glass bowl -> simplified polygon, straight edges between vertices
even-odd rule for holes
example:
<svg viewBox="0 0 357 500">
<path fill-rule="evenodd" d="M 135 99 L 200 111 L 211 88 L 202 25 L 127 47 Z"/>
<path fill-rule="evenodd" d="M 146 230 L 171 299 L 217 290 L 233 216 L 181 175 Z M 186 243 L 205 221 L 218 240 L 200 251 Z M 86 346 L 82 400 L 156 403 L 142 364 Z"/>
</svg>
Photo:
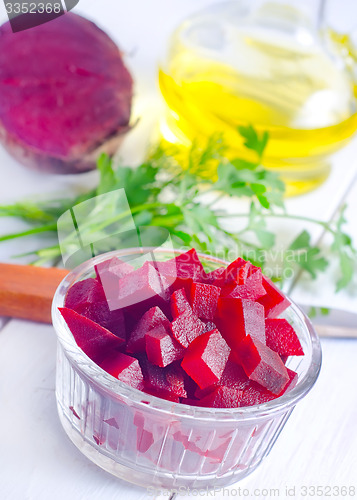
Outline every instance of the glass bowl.
<svg viewBox="0 0 357 500">
<path fill-rule="evenodd" d="M 201 489 L 227 486 L 243 478 L 256 469 L 269 452 L 298 401 L 306 395 L 316 381 L 321 366 L 321 349 L 318 337 L 306 315 L 293 303 L 283 315 L 295 328 L 305 353 L 303 357 L 290 357 L 286 365 L 297 372 L 299 377 L 297 384 L 293 389 L 279 398 L 257 406 L 228 409 L 200 408 L 171 402 L 146 394 L 115 379 L 95 364 L 78 346 L 58 310 L 64 303 L 65 296 L 70 286 L 80 280 L 93 276 L 94 270 L 93 266 L 111 257 L 139 256 L 151 249 L 137 249 L 110 252 L 94 258 L 84 263 L 69 273 L 59 286 L 55 294 L 52 307 L 53 324 L 58 338 L 56 381 L 56 395 L 59 417 L 65 431 L 77 448 L 94 463 L 117 477 L 141 486 L 168 489 L 183 487 Z M 217 258 L 205 255 L 199 255 L 205 269 L 209 271 L 228 263 Z M 166 250 L 155 250 L 155 257 L 159 260 L 165 260 L 183 252 Z"/>
</svg>

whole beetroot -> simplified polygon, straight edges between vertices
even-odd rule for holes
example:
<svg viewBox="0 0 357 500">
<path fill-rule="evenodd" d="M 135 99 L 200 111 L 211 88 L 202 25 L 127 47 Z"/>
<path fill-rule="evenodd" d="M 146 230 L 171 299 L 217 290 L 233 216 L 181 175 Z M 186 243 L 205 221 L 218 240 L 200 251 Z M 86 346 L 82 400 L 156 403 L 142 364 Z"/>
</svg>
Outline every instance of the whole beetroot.
<svg viewBox="0 0 357 500">
<path fill-rule="evenodd" d="M 124 64 L 119 49 L 109 37 L 91 21 L 72 13 L 67 13 L 59 18 L 35 28 L 13 33 L 8 22 L 0 27 L 0 140 L 8 151 L 23 164 L 39 170 L 56 173 L 70 173 L 83 172 L 94 168 L 96 159 L 102 151 L 112 155 L 119 146 L 124 134 L 129 128 L 133 84 L 131 76 Z"/>
</svg>

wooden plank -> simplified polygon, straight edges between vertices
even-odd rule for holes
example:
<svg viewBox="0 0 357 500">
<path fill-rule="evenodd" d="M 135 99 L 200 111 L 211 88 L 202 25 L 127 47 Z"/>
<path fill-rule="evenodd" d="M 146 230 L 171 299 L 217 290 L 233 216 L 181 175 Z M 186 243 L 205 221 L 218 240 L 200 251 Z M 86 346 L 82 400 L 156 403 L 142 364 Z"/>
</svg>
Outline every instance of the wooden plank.
<svg viewBox="0 0 357 500">
<path fill-rule="evenodd" d="M 68 274 L 67 270 L 52 268 L 43 268 L 31 266 L 8 264 L 0 264 L 0 315 L 18 318 L 22 318 L 47 323 L 51 323 L 51 303 L 56 289 L 64 277 Z"/>
</svg>

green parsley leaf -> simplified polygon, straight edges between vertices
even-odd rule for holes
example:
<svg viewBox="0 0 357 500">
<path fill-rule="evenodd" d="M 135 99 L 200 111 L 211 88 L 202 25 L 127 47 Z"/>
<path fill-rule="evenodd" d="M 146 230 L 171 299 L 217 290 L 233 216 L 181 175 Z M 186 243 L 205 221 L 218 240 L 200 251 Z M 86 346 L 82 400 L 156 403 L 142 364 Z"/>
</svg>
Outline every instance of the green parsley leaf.
<svg viewBox="0 0 357 500">
<path fill-rule="evenodd" d="M 265 149 L 268 142 L 269 136 L 268 132 L 264 131 L 260 137 L 257 132 L 251 124 L 247 126 L 238 126 L 238 130 L 240 134 L 245 140 L 244 145 L 249 149 L 254 151 L 258 154 L 259 158 L 262 158 Z"/>
</svg>

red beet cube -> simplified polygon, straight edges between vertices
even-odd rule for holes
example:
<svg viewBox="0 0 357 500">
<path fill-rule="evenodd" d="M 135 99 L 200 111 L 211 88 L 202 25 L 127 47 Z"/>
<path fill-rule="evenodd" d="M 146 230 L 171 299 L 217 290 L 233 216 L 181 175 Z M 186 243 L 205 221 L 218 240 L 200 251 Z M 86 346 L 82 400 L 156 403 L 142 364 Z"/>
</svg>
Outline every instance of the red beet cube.
<svg viewBox="0 0 357 500">
<path fill-rule="evenodd" d="M 286 308 L 290 306 L 290 301 L 286 297 L 276 286 L 270 279 L 264 276 L 262 282 L 265 289 L 267 293 L 262 297 L 258 299 L 258 302 L 264 306 L 265 312 L 265 316 L 268 318 L 274 318 L 283 312 Z"/>
<path fill-rule="evenodd" d="M 268 319 L 265 321 L 266 326 L 266 345 L 281 356 L 304 355 L 302 347 L 298 337 L 293 327 L 288 322 L 286 319 L 278 318 Z"/>
<path fill-rule="evenodd" d="M 90 305 L 99 302 L 105 301 L 106 299 L 103 288 L 98 280 L 93 278 L 90 278 L 74 283 L 69 289 L 65 298 L 65 307 L 72 309 L 79 313 L 80 313 L 86 308 Z"/>
<path fill-rule="evenodd" d="M 188 347 L 191 342 L 196 338 L 205 330 L 205 325 L 191 310 L 187 309 L 176 318 L 171 324 L 171 329 L 174 336 L 177 341 L 184 347 Z"/>
<path fill-rule="evenodd" d="M 218 300 L 221 292 L 220 288 L 213 285 L 193 282 L 191 286 L 190 301 L 192 308 L 193 313 L 197 315 L 200 319 L 213 320 L 217 306 Z"/>
<path fill-rule="evenodd" d="M 170 335 L 162 324 L 145 333 L 146 352 L 148 359 L 150 362 L 160 367 L 164 367 L 177 360 L 182 358 L 184 353 L 184 348 Z"/>
<path fill-rule="evenodd" d="M 156 306 L 149 309 L 141 318 L 130 335 L 127 346 L 127 351 L 130 353 L 137 353 L 145 351 L 145 334 L 149 331 L 159 326 L 162 326 L 170 332 L 170 323 L 165 315 L 158 306 Z"/>
<path fill-rule="evenodd" d="M 182 313 L 187 309 L 191 310 L 191 307 L 188 301 L 186 295 L 185 290 L 186 289 L 182 288 L 177 290 L 172 293 L 170 305 L 171 307 L 171 312 L 172 316 L 174 319 Z"/>
<path fill-rule="evenodd" d="M 97 277 L 100 281 L 102 273 L 109 272 L 114 274 L 119 279 L 129 274 L 135 270 L 133 266 L 126 262 L 116 257 L 113 257 L 109 259 L 94 266 Z"/>
<path fill-rule="evenodd" d="M 179 271 L 179 277 L 188 277 L 196 281 L 205 279 L 207 275 L 199 258 L 195 249 L 191 249 L 185 253 L 178 255 L 175 259 L 178 271 Z"/>
<path fill-rule="evenodd" d="M 75 311 L 97 323 L 110 331 L 124 340 L 126 339 L 126 331 L 124 315 L 123 311 L 119 310 L 110 311 L 103 288 L 99 280 L 93 278 L 89 278 L 78 282 L 71 286 L 67 293 L 65 300 L 65 306 Z"/>
<path fill-rule="evenodd" d="M 248 263 L 242 258 L 238 258 L 230 264 L 228 266 L 222 273 L 219 273 L 216 279 L 212 284 L 216 286 L 222 287 L 226 284 L 237 281 L 240 268 Z"/>
<path fill-rule="evenodd" d="M 174 393 L 179 397 L 187 397 L 187 393 L 185 389 L 185 374 L 184 370 L 180 367 L 180 361 L 178 361 L 169 366 L 164 368 L 167 381 L 170 386 L 170 390 Z"/>
<path fill-rule="evenodd" d="M 262 284 L 262 274 L 260 269 L 259 269 L 245 279 L 245 283 L 241 285 L 236 285 L 235 282 L 224 286 L 221 295 L 226 297 L 246 299 L 253 301 L 255 301 L 266 294 L 266 291 Z"/>
<path fill-rule="evenodd" d="M 280 396 L 284 394 L 294 388 L 298 381 L 298 374 L 294 371 L 288 368 L 287 367 L 288 377 L 289 375 L 289 380 L 285 387 L 284 387 L 282 391 L 278 396 Z"/>
<path fill-rule="evenodd" d="M 225 274 L 226 268 L 224 267 L 220 267 L 206 274 L 205 283 L 212 284 L 217 280 Z"/>
<path fill-rule="evenodd" d="M 282 362 L 280 356 L 260 341 L 248 335 L 240 343 L 236 354 L 246 374 L 250 379 L 255 381 L 276 395 L 280 394 L 288 382 L 289 378 L 286 368 Z"/>
<path fill-rule="evenodd" d="M 217 329 L 210 332 L 206 332 L 194 340 L 187 349 L 181 365 L 188 375 L 198 384 L 201 389 L 208 387 L 218 382 L 223 372 L 231 350 Z"/>
<path fill-rule="evenodd" d="M 107 303 L 108 302 L 104 301 L 91 304 L 83 310 L 81 312 L 82 315 L 88 318 L 102 326 L 124 340 L 126 340 L 126 328 L 124 312 L 122 310 L 110 311 Z"/>
<path fill-rule="evenodd" d="M 251 382 L 245 373 L 241 365 L 239 365 L 231 360 L 232 356 L 232 352 L 227 362 L 221 377 L 218 382 L 217 387 L 221 386 L 230 387 L 236 388 L 241 390 L 248 386 Z M 213 386 L 203 389 L 198 388 L 195 392 L 194 396 L 200 399 L 206 396 L 216 388 L 215 386 Z"/>
<path fill-rule="evenodd" d="M 207 275 L 199 258 L 195 250 L 191 248 L 191 250 L 176 257 L 168 261 L 155 263 L 155 265 L 161 275 L 166 277 L 170 284 L 171 291 L 176 290 L 184 287 L 188 294 L 192 281 L 201 282 L 205 281 Z"/>
<path fill-rule="evenodd" d="M 140 363 L 144 376 L 145 392 L 174 402 L 179 402 L 179 397 L 187 397 L 187 393 L 184 384 L 184 373 L 180 366 L 171 365 L 164 368 L 159 367 L 150 363 L 146 357 L 140 357 Z"/>
<path fill-rule="evenodd" d="M 123 344 L 123 340 L 101 326 L 89 319 L 68 308 L 59 308 L 59 310 L 67 324 L 78 346 L 83 350 L 85 354 L 95 362 L 99 363 L 107 356 L 110 351 L 118 348 Z"/>
<path fill-rule="evenodd" d="M 217 385 L 217 387 L 213 386 L 203 389 L 197 388 L 194 394 L 194 396 L 200 399 L 207 396 L 211 392 L 220 386 L 231 387 L 241 390 L 247 387 L 251 382 L 245 373 L 241 365 L 239 365 L 231 360 L 232 356 L 232 352 L 227 362 L 221 377 Z"/>
<path fill-rule="evenodd" d="M 252 266 L 250 262 L 245 262 L 237 271 L 236 277 L 235 280 L 238 285 L 244 285 L 252 270 Z"/>
<path fill-rule="evenodd" d="M 262 404 L 277 398 L 281 396 L 296 385 L 298 378 L 297 373 L 287 368 L 287 371 L 289 379 L 286 385 L 278 395 L 274 394 L 257 383 L 251 380 L 244 390 L 241 402 L 241 406 L 248 406 Z"/>
<path fill-rule="evenodd" d="M 265 330 L 264 309 L 261 304 L 249 300 L 223 297 L 218 300 L 218 303 L 215 322 L 220 331 L 232 349 L 236 350 L 240 342 L 245 336 L 249 335 L 265 343 Z"/>
<path fill-rule="evenodd" d="M 251 381 L 249 385 L 243 390 L 243 394 L 241 400 L 241 406 L 250 406 L 262 404 L 277 398 L 277 396 L 259 384 L 253 381 Z"/>
<path fill-rule="evenodd" d="M 98 281 L 100 282 L 104 290 L 106 297 L 108 301 L 112 300 L 116 300 L 119 292 L 119 280 L 126 276 L 134 271 L 134 267 L 127 263 L 121 260 L 116 257 L 111 258 L 94 266 Z"/>
<path fill-rule="evenodd" d="M 243 390 L 238 389 L 233 387 L 220 386 L 199 401 L 199 406 L 209 407 L 216 408 L 236 408 L 241 406 L 241 402 L 243 395 Z"/>
<path fill-rule="evenodd" d="M 242 366 L 228 359 L 226 365 L 219 382 L 220 385 L 228 387 L 234 387 L 238 389 L 244 389 L 250 384 L 250 380 L 247 376 L 242 367 Z"/>
<path fill-rule="evenodd" d="M 142 390 L 144 385 L 143 382 L 143 374 L 137 359 L 122 353 L 116 352 L 105 358 L 99 365 L 104 370 L 115 378 L 137 389 Z"/>
<path fill-rule="evenodd" d="M 132 306 L 131 310 L 137 313 L 143 312 L 150 307 L 165 305 L 169 298 L 169 287 L 167 282 L 163 276 L 160 276 L 155 268 L 146 261 L 142 267 L 127 275 L 119 280 L 119 290 L 117 298 L 109 301 L 109 305 L 111 309 L 117 309 Z"/>
</svg>

